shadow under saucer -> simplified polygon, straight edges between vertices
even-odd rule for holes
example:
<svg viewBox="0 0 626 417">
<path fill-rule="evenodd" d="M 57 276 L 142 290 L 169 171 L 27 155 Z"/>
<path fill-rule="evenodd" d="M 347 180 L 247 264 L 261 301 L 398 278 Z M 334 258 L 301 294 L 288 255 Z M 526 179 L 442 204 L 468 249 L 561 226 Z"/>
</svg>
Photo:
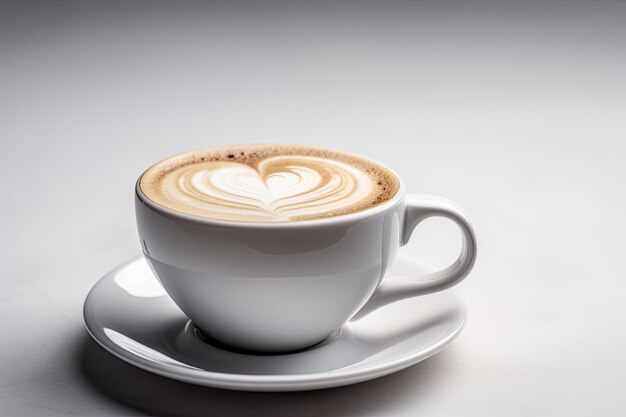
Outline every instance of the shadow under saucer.
<svg viewBox="0 0 626 417">
<path fill-rule="evenodd" d="M 440 387 L 446 369 L 449 365 L 449 357 L 455 349 L 446 350 L 409 368 L 394 374 L 370 381 L 348 386 L 312 391 L 290 392 L 257 392 L 235 391 L 210 388 L 180 382 L 153 374 L 130 365 L 102 349 L 86 332 L 78 344 L 78 351 L 75 355 L 80 374 L 91 388 L 99 394 L 118 403 L 155 416 L 219 416 L 292 417 L 359 415 L 374 413 L 378 410 L 400 404 L 409 399 L 413 402 Z"/>
</svg>

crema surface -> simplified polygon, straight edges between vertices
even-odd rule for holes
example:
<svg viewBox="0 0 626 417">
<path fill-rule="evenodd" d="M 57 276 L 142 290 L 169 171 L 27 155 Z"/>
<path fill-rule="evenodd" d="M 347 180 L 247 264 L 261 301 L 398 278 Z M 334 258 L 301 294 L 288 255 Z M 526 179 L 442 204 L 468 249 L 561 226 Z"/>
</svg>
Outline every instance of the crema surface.
<svg viewBox="0 0 626 417">
<path fill-rule="evenodd" d="M 209 149 L 192 152 L 167 159 L 154 165 L 143 174 L 140 180 L 140 189 L 147 198 L 158 204 L 175 211 L 190 215 L 219 220 L 249 222 L 284 222 L 337 216 L 364 210 L 387 201 L 395 195 L 400 183 L 392 172 L 375 162 L 345 153 L 310 147 L 283 145 L 249 145 Z"/>
</svg>

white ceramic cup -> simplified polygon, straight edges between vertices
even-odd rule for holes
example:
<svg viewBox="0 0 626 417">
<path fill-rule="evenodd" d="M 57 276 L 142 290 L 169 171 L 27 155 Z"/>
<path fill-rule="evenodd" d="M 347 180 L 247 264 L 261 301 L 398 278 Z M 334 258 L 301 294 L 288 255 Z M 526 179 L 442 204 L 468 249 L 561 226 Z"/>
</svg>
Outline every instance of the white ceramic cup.
<svg viewBox="0 0 626 417">
<path fill-rule="evenodd" d="M 397 194 L 385 203 L 360 212 L 329 218 L 279 223 L 257 223 L 222 221 L 186 215 L 170 210 L 151 201 L 141 192 L 138 181 L 136 187 L 136 215 L 141 244 L 145 257 L 169 295 L 187 316 L 210 338 L 240 349 L 263 352 L 280 352 L 301 349 L 323 341 L 350 319 L 362 316 L 384 304 L 400 299 L 440 291 L 457 284 L 469 273 L 476 259 L 476 236 L 471 220 L 459 206 L 448 200 L 433 196 L 406 195 L 404 182 L 398 177 L 401 183 Z M 415 227 L 423 220 L 432 216 L 445 217 L 455 222 L 462 232 L 463 242 L 461 252 L 457 260 L 447 268 L 429 275 L 384 281 L 385 274 L 400 247 L 407 243 Z"/>
</svg>

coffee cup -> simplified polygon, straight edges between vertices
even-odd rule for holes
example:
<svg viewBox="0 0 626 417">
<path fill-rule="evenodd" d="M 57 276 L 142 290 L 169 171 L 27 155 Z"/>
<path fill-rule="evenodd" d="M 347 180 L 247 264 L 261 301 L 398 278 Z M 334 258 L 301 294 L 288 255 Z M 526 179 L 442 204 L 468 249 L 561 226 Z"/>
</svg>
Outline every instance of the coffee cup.
<svg viewBox="0 0 626 417">
<path fill-rule="evenodd" d="M 204 217 L 174 209 L 149 198 L 139 179 L 135 188 L 136 217 L 141 245 L 146 259 L 169 296 L 208 338 L 238 349 L 260 352 L 286 352 L 305 348 L 323 341 L 350 320 L 355 320 L 389 302 L 444 290 L 459 283 L 470 271 L 476 259 L 476 239 L 473 225 L 465 211 L 452 201 L 440 197 L 407 194 L 404 181 L 390 169 L 370 160 L 393 176 L 396 186 L 394 193 L 382 202 L 352 212 L 283 221 L 238 221 Z M 458 225 L 463 242 L 459 258 L 445 269 L 426 275 L 385 281 L 385 274 L 400 248 L 408 242 L 417 225 L 425 219 L 434 216 L 446 217 Z M 196 154 L 194 161 L 205 161 Z"/>
</svg>

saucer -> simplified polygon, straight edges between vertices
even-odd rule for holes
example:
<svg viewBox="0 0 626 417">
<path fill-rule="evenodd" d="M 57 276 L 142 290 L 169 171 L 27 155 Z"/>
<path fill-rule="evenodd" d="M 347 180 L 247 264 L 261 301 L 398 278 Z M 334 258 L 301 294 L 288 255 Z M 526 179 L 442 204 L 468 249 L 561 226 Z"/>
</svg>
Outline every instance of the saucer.
<svg viewBox="0 0 626 417">
<path fill-rule="evenodd" d="M 167 295 L 144 259 L 140 258 L 127 262 L 107 274 L 92 288 L 84 304 L 84 318 L 89 333 L 105 349 L 122 360 L 150 372 L 185 382 L 219 388 L 252 391 L 297 391 L 319 389 L 352 384 L 384 376 L 418 363 L 443 349 L 461 332 L 465 324 L 468 308 L 464 293 L 458 286 L 441 292 L 403 300 L 384 306 L 357 320 L 350 321 L 323 342 L 303 350 L 281 354 L 259 354 L 237 351 L 213 342 L 196 328 Z M 405 253 L 401 250 L 386 279 L 431 272 L 432 268 Z"/>
</svg>

